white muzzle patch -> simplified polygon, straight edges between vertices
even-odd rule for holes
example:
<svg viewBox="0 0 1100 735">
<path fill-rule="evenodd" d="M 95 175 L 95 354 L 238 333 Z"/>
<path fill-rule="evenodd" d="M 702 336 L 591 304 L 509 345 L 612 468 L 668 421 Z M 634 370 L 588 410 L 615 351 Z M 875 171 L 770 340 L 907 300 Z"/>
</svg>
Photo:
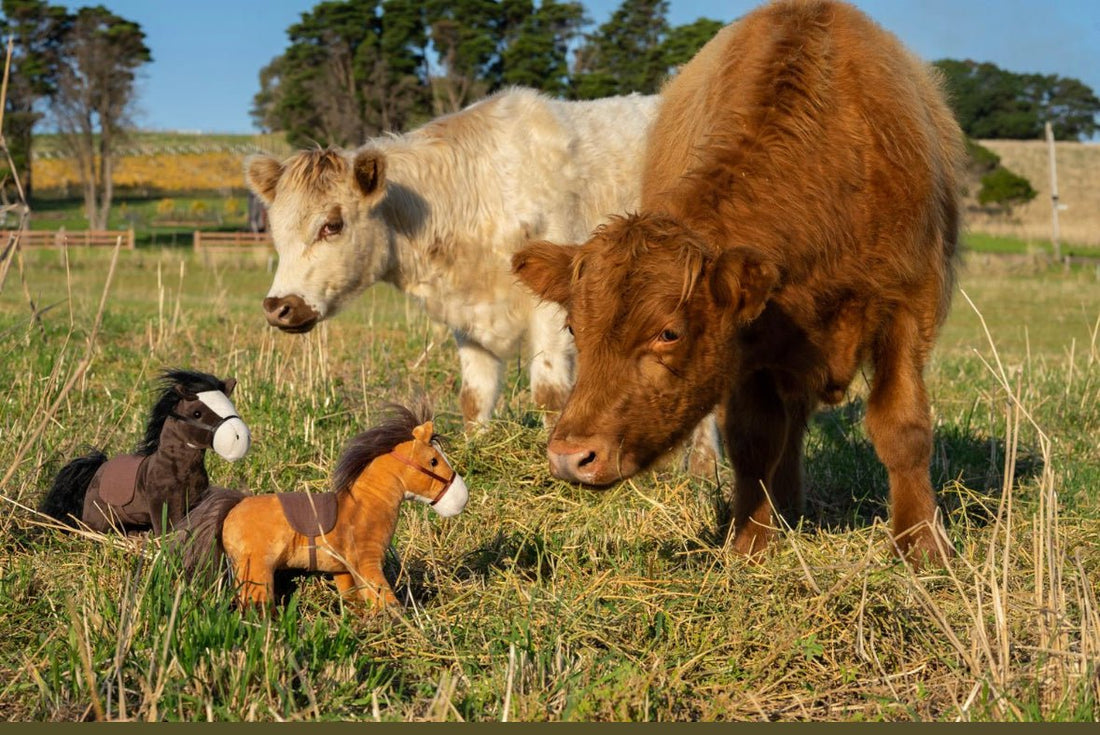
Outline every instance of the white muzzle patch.
<svg viewBox="0 0 1100 735">
<path fill-rule="evenodd" d="M 229 461 L 237 461 L 246 455 L 250 447 L 251 441 L 250 431 L 245 423 L 239 417 L 231 400 L 222 391 L 205 391 L 197 394 L 198 399 L 223 420 L 214 432 L 211 446 L 218 455 Z"/>
<path fill-rule="evenodd" d="M 461 475 L 455 474 L 453 480 L 445 493 L 430 507 L 442 517 L 449 517 L 459 514 L 464 508 L 468 499 L 468 490 Z"/>
<path fill-rule="evenodd" d="M 251 439 L 249 430 L 246 424 L 238 417 L 230 417 L 221 423 L 214 434 L 212 444 L 214 451 L 223 458 L 229 461 L 237 461 L 246 455 L 250 447 Z"/>
</svg>

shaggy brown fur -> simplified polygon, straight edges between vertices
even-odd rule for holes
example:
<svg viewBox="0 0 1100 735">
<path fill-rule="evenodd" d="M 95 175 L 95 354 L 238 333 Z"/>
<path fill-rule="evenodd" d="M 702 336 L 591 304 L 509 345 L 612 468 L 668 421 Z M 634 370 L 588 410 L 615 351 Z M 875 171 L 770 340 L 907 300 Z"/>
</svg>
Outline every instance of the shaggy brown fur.
<svg viewBox="0 0 1100 735">
<path fill-rule="evenodd" d="M 795 511 L 800 507 L 802 440 L 808 416 L 818 404 L 838 402 L 865 359 L 875 367 L 866 423 L 874 445 L 889 474 L 894 533 L 901 550 L 916 560 L 947 555 L 928 472 L 932 442 L 929 401 L 921 374 L 951 298 L 958 231 L 957 174 L 962 155 L 962 135 L 945 103 L 936 74 L 851 5 L 821 0 L 782 0 L 762 7 L 719 33 L 667 86 L 649 143 L 640 214 L 611 221 L 578 250 L 539 242 L 514 256 L 513 269 L 538 295 L 566 306 L 578 349 L 578 382 L 548 445 L 552 470 L 560 477 L 600 485 L 635 474 L 686 434 L 710 407 L 724 398 L 728 447 L 736 473 L 731 543 L 746 554 L 763 549 L 772 528 L 771 510 Z"/>
</svg>

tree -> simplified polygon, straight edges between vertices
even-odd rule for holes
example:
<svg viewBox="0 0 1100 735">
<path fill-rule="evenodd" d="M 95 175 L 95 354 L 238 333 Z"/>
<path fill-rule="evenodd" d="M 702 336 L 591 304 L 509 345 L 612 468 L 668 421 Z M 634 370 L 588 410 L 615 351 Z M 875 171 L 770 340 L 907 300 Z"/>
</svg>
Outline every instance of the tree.
<svg viewBox="0 0 1100 735">
<path fill-rule="evenodd" d="M 113 196 L 113 171 L 116 148 L 123 140 L 131 124 L 130 115 L 137 69 L 153 59 L 139 25 L 114 14 L 102 6 L 79 8 L 64 39 L 56 94 L 52 97 L 51 110 L 64 146 L 77 163 L 83 189 L 86 215 L 90 229 L 106 229 Z"/>
<path fill-rule="evenodd" d="M 725 24 L 720 21 L 706 18 L 700 18 L 692 23 L 671 28 L 663 40 L 660 49 L 662 62 L 665 69 L 671 71 L 691 60 L 698 51 L 717 34 Z"/>
<path fill-rule="evenodd" d="M 1091 89 L 1078 80 L 1055 75 L 1023 74 L 1003 70 L 992 63 L 943 59 L 934 63 L 944 74 L 951 103 L 964 133 L 975 138 L 1031 139 L 1042 137 L 1045 121 L 1051 121 L 1056 139 L 1075 140 L 1090 136 L 1100 128 L 1096 119 L 1100 111 L 1100 100 Z"/>
<path fill-rule="evenodd" d="M 514 0 L 503 5 L 516 9 L 512 17 L 510 33 L 506 33 L 500 56 L 501 84 L 524 86 L 539 89 L 554 96 L 567 94 L 569 87 L 568 52 L 570 43 L 579 35 L 581 27 L 588 21 L 584 14 L 584 7 L 578 2 L 559 3 L 554 0 L 543 0 L 536 9 L 530 0 Z"/>
<path fill-rule="evenodd" d="M 1004 206 L 1009 206 L 1016 203 L 1025 203 L 1035 197 L 1037 193 L 1031 186 L 1027 179 L 1003 167 L 998 167 L 981 178 L 981 188 L 978 193 L 979 204 L 986 205 L 994 204 Z"/>
<path fill-rule="evenodd" d="M 438 57 L 443 74 L 431 77 L 433 110 L 436 115 L 457 111 L 470 102 L 499 86 L 499 69 L 496 65 L 502 35 L 501 31 L 508 18 L 501 13 L 501 5 L 493 0 L 428 0 L 426 7 L 429 19 L 431 43 Z"/>
<path fill-rule="evenodd" d="M 578 99 L 591 99 L 632 92 L 651 94 L 657 92 L 668 71 L 661 54 L 661 42 L 669 30 L 667 19 L 668 0 L 625 0 L 608 21 L 599 27 L 595 34 L 587 35 L 584 44 L 577 50 L 572 92 Z"/>
<path fill-rule="evenodd" d="M 46 0 L 3 0 L 0 6 L 3 16 L 0 20 L 0 37 L 13 39 L 13 53 L 7 97 L 5 103 L 3 133 L 25 196 L 29 199 L 32 193 L 32 152 L 34 127 L 41 118 L 40 103 L 55 94 L 60 61 L 60 49 L 63 39 L 71 24 L 72 18 L 63 7 L 50 5 Z"/>
<path fill-rule="evenodd" d="M 609 20 L 586 38 L 584 44 L 577 50 L 572 93 L 575 98 L 588 99 L 632 92 L 655 94 L 670 74 L 693 57 L 724 25 L 721 21 L 703 18 L 682 26 L 670 27 L 666 19 L 668 0 L 625 0 Z"/>
<path fill-rule="evenodd" d="M 332 0 L 320 3 L 288 29 L 289 47 L 260 72 L 261 91 L 253 99 L 252 118 L 265 129 L 283 129 L 292 144 L 355 145 L 383 130 L 400 130 L 427 109 L 427 77 L 424 51 L 427 43 L 425 12 L 419 3 L 409 0 L 354 0 L 339 2 Z"/>
<path fill-rule="evenodd" d="M 426 12 L 423 3 L 418 0 L 382 0 L 379 52 L 374 69 L 374 87 L 377 91 L 381 130 L 403 131 L 412 120 L 427 113 L 428 88 L 427 49 L 428 41 Z"/>
</svg>

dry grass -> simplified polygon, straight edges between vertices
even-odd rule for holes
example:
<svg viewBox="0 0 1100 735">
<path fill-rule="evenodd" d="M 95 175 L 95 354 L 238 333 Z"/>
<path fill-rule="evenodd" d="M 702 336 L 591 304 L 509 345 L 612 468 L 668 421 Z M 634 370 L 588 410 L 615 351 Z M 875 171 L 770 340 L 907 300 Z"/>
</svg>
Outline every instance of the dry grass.
<svg viewBox="0 0 1100 735">
<path fill-rule="evenodd" d="M 266 329 L 258 306 L 269 276 L 259 268 L 204 268 L 172 251 L 123 253 L 87 369 L 66 395 L 60 394 L 90 339 L 107 269 L 105 253 L 30 254 L 25 272 L 29 291 L 41 305 L 62 302 L 33 326 L 23 295 L 9 285 L 0 295 L 0 330 L 9 349 L 0 366 L 0 470 L 14 469 L 0 496 L 0 715 L 9 720 L 759 720 L 1088 720 L 1100 716 L 1100 620 L 1096 592 L 1100 569 L 1100 451 L 1094 439 L 1100 426 L 1100 292 L 1092 272 L 966 273 L 957 303 L 929 372 L 936 413 L 936 456 L 932 467 L 958 558 L 948 569 L 917 575 L 891 557 L 885 517 L 885 480 L 860 424 L 862 388 L 848 405 L 815 418 L 807 446 L 810 500 L 802 527 L 784 531 L 771 556 L 752 565 L 713 543 L 714 506 L 724 489 L 663 470 L 600 494 L 552 480 L 543 455 L 546 434 L 527 397 L 521 360 L 513 364 L 497 421 L 476 437 L 460 434 L 454 349 L 444 333 L 394 291 L 376 286 L 348 313 L 303 338 Z M 240 463 L 207 462 L 216 483 L 261 491 L 322 489 L 345 439 L 368 425 L 383 402 L 426 392 L 435 400 L 440 427 L 452 436 L 448 453 L 472 489 L 465 514 L 443 521 L 420 506 L 403 508 L 389 568 L 406 606 L 405 617 L 364 619 L 340 606 L 331 583 L 305 578 L 283 611 L 269 619 L 233 610 L 229 589 L 200 589 L 179 576 L 174 557 L 157 539 L 80 536 L 42 527 L 31 510 L 61 462 L 87 443 L 122 452 L 137 442 L 155 370 L 176 364 L 238 377 L 237 406 L 254 431 L 254 451 Z"/>
<path fill-rule="evenodd" d="M 981 144 L 999 156 L 1004 166 L 1027 179 L 1038 194 L 1031 202 L 1013 207 L 1009 213 L 990 215 L 971 209 L 967 216 L 967 226 L 975 232 L 1013 237 L 1024 240 L 1050 240 L 1052 236 L 1051 182 L 1048 147 L 1044 141 L 982 140 Z M 1057 142 L 1056 147 L 1056 163 L 1058 178 L 1059 201 L 1066 208 L 1059 212 L 1059 231 L 1063 243 L 1082 245 L 1100 245 L 1100 145 L 1074 142 Z"/>
</svg>

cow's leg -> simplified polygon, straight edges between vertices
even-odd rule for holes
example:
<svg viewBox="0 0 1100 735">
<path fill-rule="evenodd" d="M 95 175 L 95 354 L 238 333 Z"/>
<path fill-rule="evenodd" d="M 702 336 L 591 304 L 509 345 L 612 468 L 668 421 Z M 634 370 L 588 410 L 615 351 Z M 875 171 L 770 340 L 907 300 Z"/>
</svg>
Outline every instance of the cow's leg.
<svg viewBox="0 0 1100 735">
<path fill-rule="evenodd" d="M 942 563 L 952 552 L 936 514 L 936 500 L 931 484 L 929 471 L 933 440 L 929 401 L 922 374 L 931 341 L 922 336 L 917 319 L 908 310 L 898 309 L 873 349 L 874 373 L 867 409 L 866 426 L 876 452 L 888 471 L 893 535 L 899 550 L 909 561 L 919 564 L 926 558 L 933 563 Z"/>
<path fill-rule="evenodd" d="M 497 356 L 459 332 L 455 332 L 454 336 L 457 343 L 461 369 L 462 385 L 460 392 L 460 404 L 465 425 L 468 429 L 487 424 L 490 418 L 499 394 L 503 371 L 503 363 Z"/>
<path fill-rule="evenodd" d="M 717 408 L 710 413 L 697 425 L 693 431 L 686 449 L 685 464 L 689 473 L 697 477 L 706 478 L 714 478 L 717 474 L 718 466 L 721 456 L 721 436 L 719 428 L 719 416 L 724 413 L 724 408 Z"/>
<path fill-rule="evenodd" d="M 574 373 L 575 348 L 571 337 L 565 329 L 562 309 L 557 304 L 542 302 L 534 309 L 528 334 L 532 353 L 530 364 L 530 382 L 534 402 L 543 412 L 544 423 L 548 428 L 554 425 L 564 406 L 573 385 Z"/>
<path fill-rule="evenodd" d="M 788 417 L 772 377 L 763 370 L 752 374 L 731 392 L 727 404 L 727 442 L 735 476 L 733 503 L 732 547 L 738 552 L 749 554 L 760 552 L 766 545 L 771 532 L 772 520 L 770 492 L 777 508 L 789 504 L 790 498 L 774 496 L 776 489 L 785 494 L 791 492 L 788 486 L 774 488 L 775 474 L 786 445 Z"/>
<path fill-rule="evenodd" d="M 797 524 L 804 510 L 803 445 L 808 420 L 815 406 L 815 402 L 808 396 L 784 396 L 784 404 L 786 419 L 786 436 L 783 450 L 776 468 L 770 489 L 777 513 L 792 527 Z"/>
</svg>

